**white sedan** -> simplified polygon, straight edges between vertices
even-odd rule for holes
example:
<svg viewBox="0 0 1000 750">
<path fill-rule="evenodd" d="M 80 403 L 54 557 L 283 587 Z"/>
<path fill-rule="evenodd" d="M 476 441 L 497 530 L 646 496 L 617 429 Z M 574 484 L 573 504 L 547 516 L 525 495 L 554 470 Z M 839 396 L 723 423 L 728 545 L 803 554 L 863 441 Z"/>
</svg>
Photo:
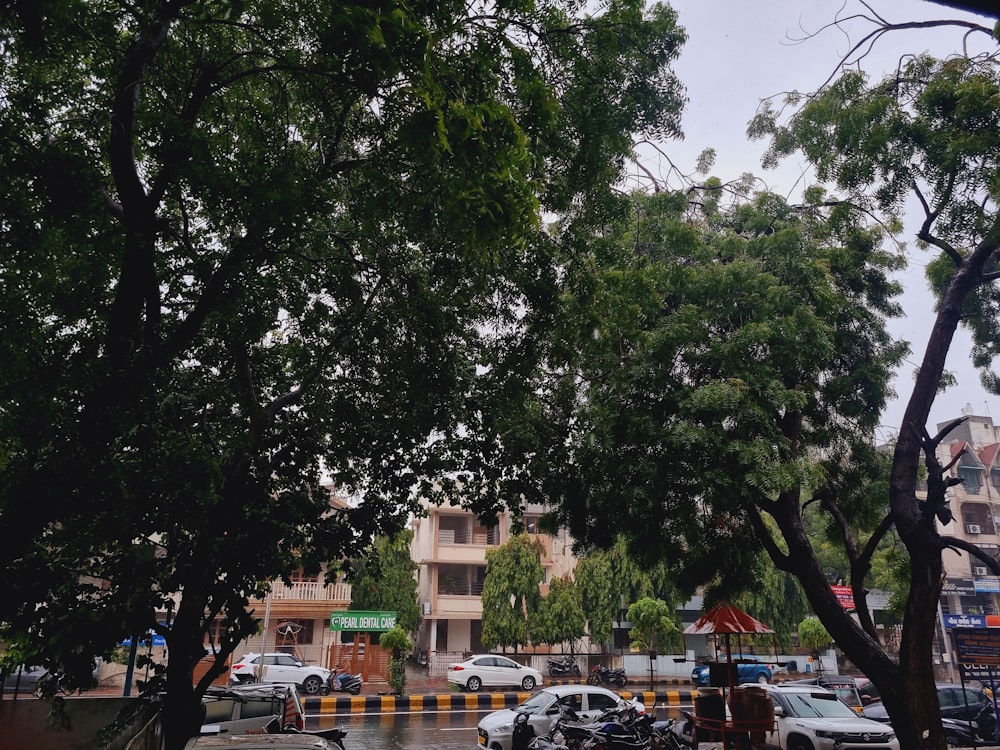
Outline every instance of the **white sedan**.
<svg viewBox="0 0 1000 750">
<path fill-rule="evenodd" d="M 503 655 L 474 655 L 460 662 L 448 666 L 447 681 L 469 691 L 475 692 L 484 687 L 518 687 L 529 692 L 542 683 L 542 675 L 538 670 L 524 666 L 504 656 Z"/>
</svg>

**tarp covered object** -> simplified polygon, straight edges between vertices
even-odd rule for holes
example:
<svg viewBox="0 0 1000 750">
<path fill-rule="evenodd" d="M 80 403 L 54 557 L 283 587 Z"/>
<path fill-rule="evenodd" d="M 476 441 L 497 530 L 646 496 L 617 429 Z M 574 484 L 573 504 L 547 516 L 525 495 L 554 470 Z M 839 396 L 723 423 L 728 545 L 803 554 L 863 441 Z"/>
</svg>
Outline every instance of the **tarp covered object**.
<svg viewBox="0 0 1000 750">
<path fill-rule="evenodd" d="M 723 602 L 705 614 L 683 631 L 684 635 L 703 635 L 727 633 L 738 634 L 750 634 L 755 633 L 772 634 L 774 631 L 743 611 L 727 602 Z"/>
</svg>

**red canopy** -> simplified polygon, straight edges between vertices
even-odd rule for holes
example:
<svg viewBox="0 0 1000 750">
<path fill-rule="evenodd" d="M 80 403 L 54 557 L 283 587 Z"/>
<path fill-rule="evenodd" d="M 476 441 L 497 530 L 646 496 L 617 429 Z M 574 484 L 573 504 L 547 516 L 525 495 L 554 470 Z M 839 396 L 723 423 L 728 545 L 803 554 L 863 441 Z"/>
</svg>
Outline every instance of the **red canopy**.
<svg viewBox="0 0 1000 750">
<path fill-rule="evenodd" d="M 705 614 L 683 631 L 685 635 L 701 635 L 725 633 L 742 634 L 762 633 L 771 634 L 773 630 L 741 610 L 727 602 L 723 602 Z"/>
</svg>

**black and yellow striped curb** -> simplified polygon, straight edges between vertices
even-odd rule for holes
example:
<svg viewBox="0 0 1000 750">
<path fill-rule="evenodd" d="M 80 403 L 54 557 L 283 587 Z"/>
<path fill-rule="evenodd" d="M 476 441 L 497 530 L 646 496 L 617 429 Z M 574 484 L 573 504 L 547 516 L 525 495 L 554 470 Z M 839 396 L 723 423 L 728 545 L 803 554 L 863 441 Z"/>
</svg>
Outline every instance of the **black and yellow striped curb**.
<svg viewBox="0 0 1000 750">
<path fill-rule="evenodd" d="M 304 707 L 307 714 L 337 715 L 344 714 L 398 713 L 432 711 L 469 711 L 496 710 L 515 707 L 532 696 L 530 692 L 504 693 L 500 692 L 486 693 L 456 693 L 398 696 L 339 696 L 305 697 Z M 695 692 L 691 690 L 661 692 L 638 692 L 622 691 L 618 693 L 624 698 L 638 698 L 646 707 L 691 705 Z"/>
</svg>

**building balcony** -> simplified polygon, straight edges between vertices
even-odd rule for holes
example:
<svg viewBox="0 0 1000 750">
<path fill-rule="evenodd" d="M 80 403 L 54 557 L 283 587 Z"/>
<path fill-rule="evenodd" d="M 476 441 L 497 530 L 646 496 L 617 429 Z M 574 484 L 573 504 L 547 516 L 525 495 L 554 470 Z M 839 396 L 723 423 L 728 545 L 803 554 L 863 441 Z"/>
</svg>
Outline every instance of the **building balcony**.
<svg viewBox="0 0 1000 750">
<path fill-rule="evenodd" d="M 327 584 L 320 582 L 296 582 L 289 585 L 276 581 L 270 594 L 271 619 L 277 618 L 328 617 L 331 611 L 348 609 L 351 601 L 351 585 L 346 583 Z M 267 599 L 250 599 L 250 606 L 254 608 L 257 616 L 262 616 L 267 606 Z"/>
</svg>

